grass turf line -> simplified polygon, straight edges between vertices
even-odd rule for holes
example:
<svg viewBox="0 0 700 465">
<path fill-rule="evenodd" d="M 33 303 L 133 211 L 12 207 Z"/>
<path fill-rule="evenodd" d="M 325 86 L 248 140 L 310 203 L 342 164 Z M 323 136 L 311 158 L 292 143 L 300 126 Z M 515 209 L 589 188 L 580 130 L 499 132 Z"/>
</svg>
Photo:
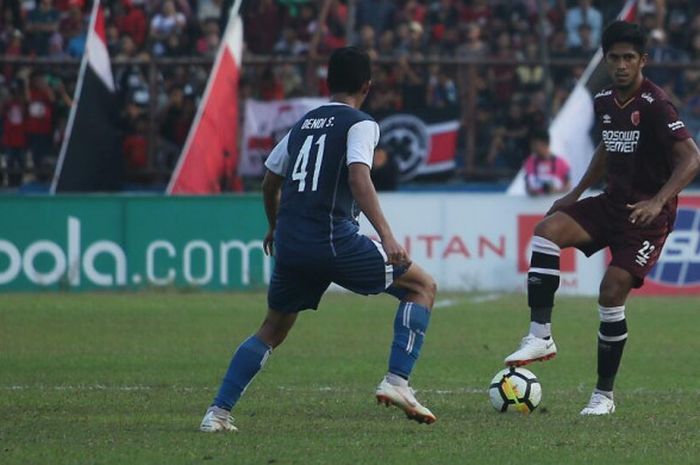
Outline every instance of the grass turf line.
<svg viewBox="0 0 700 465">
<path fill-rule="evenodd" d="M 473 301 L 469 295 L 450 295 L 448 305 L 435 311 L 413 380 L 419 398 L 439 416 L 432 427 L 406 421 L 399 411 L 375 406 L 372 391 L 386 369 L 395 304 L 389 297 L 364 298 L 348 295 L 326 295 L 318 312 L 304 312 L 286 343 L 276 351 L 234 412 L 241 432 L 235 435 L 204 435 L 195 431 L 237 344 L 257 328 L 264 314 L 265 296 L 257 293 L 227 294 L 142 293 L 138 294 L 5 294 L 0 312 L 0 464 L 125 464 L 184 463 L 305 464 L 520 463 L 534 461 L 540 464 L 580 463 L 685 464 L 697 462 L 700 386 L 697 374 L 697 298 L 632 298 L 628 305 L 630 335 L 617 387 L 618 412 L 609 418 L 581 418 L 578 413 L 588 399 L 595 376 L 597 309 L 594 298 L 558 298 L 554 318 L 555 336 L 560 352 L 556 360 L 531 366 L 544 385 L 542 406 L 528 417 L 497 414 L 489 405 L 485 388 L 526 329 L 525 297 L 517 295 Z"/>
</svg>

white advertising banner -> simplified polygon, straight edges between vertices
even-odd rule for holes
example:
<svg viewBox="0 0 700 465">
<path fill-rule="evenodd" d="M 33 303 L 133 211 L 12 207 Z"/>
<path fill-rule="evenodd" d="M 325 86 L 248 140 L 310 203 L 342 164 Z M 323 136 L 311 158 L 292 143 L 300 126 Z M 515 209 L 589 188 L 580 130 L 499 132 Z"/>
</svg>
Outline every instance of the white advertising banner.
<svg viewBox="0 0 700 465">
<path fill-rule="evenodd" d="M 556 198 L 541 198 L 513 197 L 500 194 L 444 193 L 389 193 L 380 195 L 382 207 L 398 240 L 406 247 L 412 259 L 433 276 L 441 290 L 458 291 L 481 291 L 520 292 L 525 291 L 530 252 L 530 244 L 534 227 Z M 560 293 L 574 295 L 596 295 L 605 269 L 605 252 L 600 252 L 589 258 L 575 249 L 567 249 L 562 252 Z M 361 220 L 361 231 L 369 236 L 377 236 L 364 215 Z"/>
<path fill-rule="evenodd" d="M 328 102 L 327 98 L 296 98 L 287 100 L 269 101 L 259 101 L 251 99 L 246 100 L 244 126 L 239 174 L 243 176 L 262 176 L 264 171 L 263 166 L 265 159 L 274 147 L 300 118 L 309 111 Z"/>
</svg>

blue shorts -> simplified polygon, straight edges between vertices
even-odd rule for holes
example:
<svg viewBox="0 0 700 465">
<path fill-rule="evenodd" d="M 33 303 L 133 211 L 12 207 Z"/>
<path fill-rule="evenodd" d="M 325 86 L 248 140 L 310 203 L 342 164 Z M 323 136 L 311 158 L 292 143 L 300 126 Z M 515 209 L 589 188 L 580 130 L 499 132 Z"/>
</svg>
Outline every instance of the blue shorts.
<svg viewBox="0 0 700 465">
<path fill-rule="evenodd" d="M 400 298 L 403 291 L 392 286 L 392 282 L 406 272 L 408 267 L 396 267 L 386 263 L 386 255 L 380 243 L 359 234 L 334 243 L 334 252 L 328 244 L 314 248 L 309 248 L 305 253 L 287 257 L 278 253 L 268 292 L 268 305 L 270 309 L 286 313 L 294 313 L 307 309 L 317 309 L 320 299 L 331 283 L 335 283 L 353 292 L 364 295 L 376 294 L 387 292 Z"/>
</svg>

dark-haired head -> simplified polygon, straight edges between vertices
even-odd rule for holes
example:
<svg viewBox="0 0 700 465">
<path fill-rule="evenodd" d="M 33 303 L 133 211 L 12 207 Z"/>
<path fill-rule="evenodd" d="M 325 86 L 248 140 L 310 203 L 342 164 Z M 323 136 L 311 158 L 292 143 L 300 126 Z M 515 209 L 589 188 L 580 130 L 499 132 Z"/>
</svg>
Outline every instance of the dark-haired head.
<svg viewBox="0 0 700 465">
<path fill-rule="evenodd" d="M 357 47 L 345 47 L 334 50 L 329 60 L 327 79 L 328 86 L 331 94 L 338 94 L 342 93 L 353 94 L 360 92 L 363 88 L 371 79 L 371 71 L 370 58 L 366 51 Z"/>
<path fill-rule="evenodd" d="M 549 133 L 546 128 L 539 128 L 533 130 L 530 134 L 529 140 L 532 142 L 537 141 L 543 142 L 549 146 L 550 138 Z"/>
<path fill-rule="evenodd" d="M 637 24 L 619 20 L 607 26 L 602 35 L 602 45 L 603 53 L 606 54 L 616 43 L 627 43 L 632 44 L 635 50 L 641 55 L 646 54 L 647 37 L 642 27 Z"/>
</svg>

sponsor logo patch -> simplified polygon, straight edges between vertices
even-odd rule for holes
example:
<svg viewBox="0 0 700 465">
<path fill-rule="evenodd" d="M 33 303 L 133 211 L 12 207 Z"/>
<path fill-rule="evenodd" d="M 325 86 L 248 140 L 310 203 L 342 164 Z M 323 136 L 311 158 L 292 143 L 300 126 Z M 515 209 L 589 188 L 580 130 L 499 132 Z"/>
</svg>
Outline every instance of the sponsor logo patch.
<svg viewBox="0 0 700 465">
<path fill-rule="evenodd" d="M 605 130 L 602 133 L 602 139 L 608 152 L 619 153 L 635 153 L 640 136 L 640 130 L 629 131 Z"/>
<path fill-rule="evenodd" d="M 668 128 L 672 130 L 673 131 L 675 131 L 685 127 L 685 124 L 681 121 L 679 120 L 668 124 Z"/>
<path fill-rule="evenodd" d="M 640 122 L 640 113 L 639 111 L 635 111 L 631 113 L 631 121 L 634 126 L 638 126 Z"/>
</svg>

